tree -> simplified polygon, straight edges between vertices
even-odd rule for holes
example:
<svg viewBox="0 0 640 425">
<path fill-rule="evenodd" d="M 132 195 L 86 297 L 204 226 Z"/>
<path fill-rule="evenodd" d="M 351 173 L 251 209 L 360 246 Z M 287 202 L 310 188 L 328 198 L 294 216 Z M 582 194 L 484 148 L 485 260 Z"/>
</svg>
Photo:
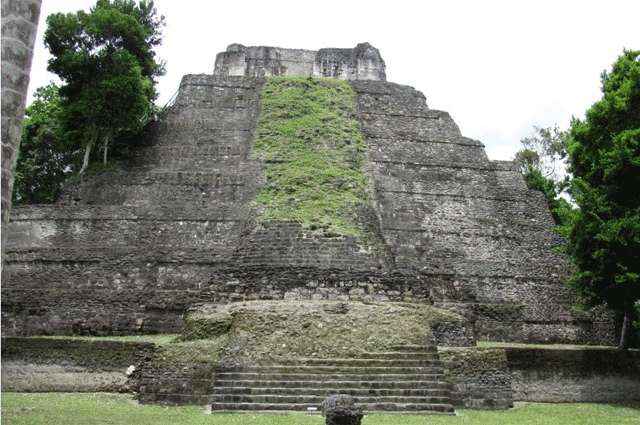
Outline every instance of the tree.
<svg viewBox="0 0 640 425">
<path fill-rule="evenodd" d="M 557 126 L 544 128 L 534 126 L 534 134 L 520 140 L 522 149 L 516 153 L 514 161 L 518 164 L 526 183 L 529 188 L 541 191 L 544 195 L 556 225 L 558 225 L 562 234 L 566 233 L 567 228 L 574 213 L 574 208 L 567 200 L 562 197 L 568 188 L 569 177 L 565 172 L 566 144 L 566 132 L 560 130 Z"/>
<path fill-rule="evenodd" d="M 629 342 L 629 333 L 634 313 L 634 305 L 640 298 L 640 51 L 624 51 L 614 64 L 612 70 L 601 75 L 603 97 L 588 109 L 584 120 L 573 119 L 568 138 L 569 170 L 573 175 L 572 192 L 579 209 L 569 235 L 568 251 L 578 269 L 570 282 L 589 305 L 604 303 L 622 315 L 623 321 L 619 347 L 626 348 Z"/>
<path fill-rule="evenodd" d="M 13 203 L 50 203 L 55 201 L 59 194 L 63 182 L 72 165 L 75 152 L 65 145 L 65 134 L 60 122 L 61 106 L 58 86 L 52 83 L 36 90 L 34 101 L 26 108 L 20 147 L 15 172 L 15 182 L 13 190 Z"/>
<path fill-rule="evenodd" d="M 110 145 L 120 135 L 140 132 L 153 110 L 153 101 L 156 97 L 155 78 L 164 72 L 164 64 L 157 62 L 153 48 L 160 44 L 164 17 L 158 17 L 153 1 L 143 0 L 137 3 L 132 0 L 98 0 L 95 6 L 87 13 L 53 14 L 48 17 L 45 43 L 53 56 L 47 68 L 58 75 L 65 83 L 60 89 L 61 101 L 61 121 L 70 138 L 78 147 L 85 148 L 80 174 L 86 170 L 94 146 L 100 142 L 103 152 L 103 162 L 106 164 Z"/>
<path fill-rule="evenodd" d="M 543 176 L 559 183 L 562 179 L 564 168 L 564 161 L 566 157 L 566 132 L 560 130 L 557 126 L 549 127 L 542 127 L 534 126 L 534 130 L 533 135 L 525 137 L 520 141 L 523 149 L 518 152 L 515 159 L 521 167 L 521 171 L 525 174 L 528 170 L 535 169 L 539 170 Z"/>
</svg>

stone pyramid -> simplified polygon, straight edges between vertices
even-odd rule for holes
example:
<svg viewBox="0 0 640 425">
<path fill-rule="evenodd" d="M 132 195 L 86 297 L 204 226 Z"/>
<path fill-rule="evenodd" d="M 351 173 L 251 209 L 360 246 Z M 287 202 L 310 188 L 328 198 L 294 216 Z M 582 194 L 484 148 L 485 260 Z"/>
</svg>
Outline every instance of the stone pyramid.
<svg viewBox="0 0 640 425">
<path fill-rule="evenodd" d="M 140 144 L 127 164 L 116 171 L 99 173 L 69 186 L 57 204 L 16 207 L 12 213 L 2 282 L 3 330 L 6 334 L 117 334 L 173 332 L 180 328 L 184 311 L 196 304 L 263 299 L 424 302 L 460 312 L 468 318 L 480 340 L 607 343 L 613 337 L 612 324 L 606 315 L 572 313 L 573 295 L 562 283 L 570 271 L 568 261 L 554 249 L 560 242 L 542 194 L 528 189 L 513 162 L 488 160 L 482 143 L 463 136 L 448 113 L 428 108 L 424 95 L 412 87 L 386 82 L 385 63 L 377 49 L 364 42 L 353 49 L 323 49 L 315 51 L 233 45 L 217 56 L 214 74 L 184 76 L 177 97 L 165 118 L 156 123 L 149 141 Z M 265 219 L 258 200 L 269 183 L 268 173 L 273 163 L 255 154 L 263 90 L 273 76 L 287 76 L 346 80 L 354 94 L 352 119 L 357 121 L 365 147 L 359 169 L 366 180 L 366 201 L 353 217 L 362 233 L 326 231 L 294 220 Z"/>
</svg>

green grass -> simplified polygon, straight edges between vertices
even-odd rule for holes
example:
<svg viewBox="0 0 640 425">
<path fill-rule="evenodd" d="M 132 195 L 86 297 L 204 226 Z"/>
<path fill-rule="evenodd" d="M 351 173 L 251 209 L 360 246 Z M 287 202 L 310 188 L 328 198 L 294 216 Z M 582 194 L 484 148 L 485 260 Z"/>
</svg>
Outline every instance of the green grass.
<svg viewBox="0 0 640 425">
<path fill-rule="evenodd" d="M 256 139 L 252 155 L 265 161 L 266 184 L 262 187 L 256 198 L 261 221 L 287 221 L 300 223 L 307 230 L 332 236 L 337 235 L 364 236 L 356 216 L 358 208 L 368 203 L 367 178 L 362 168 L 365 158 L 365 142 L 355 115 L 355 93 L 348 82 L 335 79 L 326 79 L 295 77 L 273 77 L 268 79 L 261 93 L 261 111 L 256 132 Z"/>
<path fill-rule="evenodd" d="M 169 407 L 149 405 L 138 406 L 129 395 L 115 394 L 66 394 L 54 393 L 38 394 L 2 393 L 2 423 L 10 425 L 42 424 L 57 425 L 87 425 L 102 424 L 171 425 L 175 424 L 192 425 L 198 424 L 219 425 L 225 424 L 282 425 L 324 425 L 324 419 L 318 415 L 292 414 L 281 415 L 267 414 L 205 414 L 203 408 L 195 406 Z M 506 411 L 485 411 L 459 410 L 457 416 L 425 416 L 372 414 L 364 417 L 363 425 L 415 425 L 419 424 L 446 425 L 497 425 L 615 425 L 638 424 L 640 420 L 640 406 L 621 406 L 601 404 L 528 404 L 519 404 L 513 409 Z"/>
</svg>

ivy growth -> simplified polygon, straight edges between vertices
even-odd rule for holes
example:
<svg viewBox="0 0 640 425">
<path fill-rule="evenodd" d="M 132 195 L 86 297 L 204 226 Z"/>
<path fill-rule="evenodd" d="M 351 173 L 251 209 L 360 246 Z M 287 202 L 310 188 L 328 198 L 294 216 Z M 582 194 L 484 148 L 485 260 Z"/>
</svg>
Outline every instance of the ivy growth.
<svg viewBox="0 0 640 425">
<path fill-rule="evenodd" d="M 348 82 L 339 80 L 296 77 L 273 77 L 268 79 L 261 93 L 262 108 L 257 127 L 253 157 L 265 160 L 266 183 L 257 195 L 256 201 L 261 211 L 259 216 L 262 221 L 290 221 L 299 223 L 306 229 L 331 235 L 362 236 L 362 228 L 357 219 L 358 208 L 368 202 L 367 178 L 363 170 L 366 146 L 355 115 L 355 94 Z"/>
</svg>

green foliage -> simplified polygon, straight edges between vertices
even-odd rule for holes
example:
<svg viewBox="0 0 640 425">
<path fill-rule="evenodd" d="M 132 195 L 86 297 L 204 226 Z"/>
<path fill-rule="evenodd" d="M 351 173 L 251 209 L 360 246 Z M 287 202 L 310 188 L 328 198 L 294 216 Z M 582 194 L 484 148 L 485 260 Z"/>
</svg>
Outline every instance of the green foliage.
<svg viewBox="0 0 640 425">
<path fill-rule="evenodd" d="M 60 193 L 62 184 L 71 168 L 75 152 L 66 145 L 65 133 L 60 121 L 61 105 L 58 86 L 51 83 L 46 86 L 36 89 L 34 101 L 26 109 L 22 132 L 20 148 L 15 170 L 15 181 L 13 191 L 13 203 L 18 204 L 29 203 L 27 204 L 51 203 L 55 201 Z"/>
<path fill-rule="evenodd" d="M 2 399 L 3 418 L 8 424 L 91 425 L 105 424 L 118 425 L 170 425 L 174 424 L 193 425 L 320 425 L 325 423 L 325 418 L 320 415 L 309 415 L 305 413 L 292 413 L 280 415 L 255 413 L 215 414 L 206 414 L 201 406 L 165 406 L 133 403 L 131 395 L 98 393 L 78 394 L 48 393 L 42 394 L 4 393 Z M 362 422 L 368 425 L 421 425 L 426 423 L 437 425 L 619 425 L 637 424 L 638 406 L 622 406 L 610 404 L 576 403 L 572 404 L 519 403 L 512 409 L 501 411 L 458 409 L 456 416 L 434 415 L 429 416 L 405 414 L 401 415 L 378 413 L 367 414 Z"/>
<path fill-rule="evenodd" d="M 602 73 L 602 87 L 603 97 L 587 111 L 585 120 L 576 119 L 572 122 L 568 142 L 570 170 L 573 174 L 572 192 L 580 209 L 570 233 L 568 250 L 579 270 L 572 279 L 572 284 L 590 305 L 605 302 L 612 308 L 621 312 L 630 313 L 635 302 L 640 299 L 640 51 L 625 51 L 614 64 L 612 71 Z"/>
<path fill-rule="evenodd" d="M 355 94 L 348 82 L 332 79 L 319 79 L 295 77 L 273 77 L 267 81 L 261 95 L 262 109 L 257 128 L 254 155 L 266 161 L 266 184 L 257 195 L 257 203 L 262 208 L 261 219 L 265 221 L 292 221 L 300 223 L 307 229 L 323 231 L 327 234 L 352 235 L 361 235 L 362 231 L 357 220 L 357 209 L 367 203 L 367 180 L 362 168 L 365 156 L 365 143 L 355 116 Z"/>
<path fill-rule="evenodd" d="M 515 161 L 518 163 L 523 174 L 532 169 L 539 170 L 542 175 L 560 184 L 563 165 L 566 157 L 566 142 L 567 132 L 560 130 L 557 126 L 549 127 L 540 127 L 534 126 L 534 131 L 532 135 L 522 138 L 520 142 L 523 148 L 516 154 Z"/>
<path fill-rule="evenodd" d="M 131 141 L 136 139 L 124 136 L 139 133 L 150 115 L 156 95 L 154 78 L 162 74 L 164 70 L 163 64 L 157 62 L 153 49 L 161 40 L 160 29 L 164 22 L 162 17 L 158 17 L 153 1 L 141 1 L 137 4 L 132 0 L 99 0 L 89 13 L 82 11 L 66 14 L 59 13 L 48 16 L 44 42 L 53 56 L 49 62 L 48 70 L 57 74 L 65 83 L 60 89 L 61 99 L 61 121 L 69 139 L 77 149 L 85 147 L 88 155 L 94 144 L 101 143 L 106 163 L 108 145 L 116 139 Z M 86 168 L 88 162 L 84 161 L 82 171 Z"/>
<path fill-rule="evenodd" d="M 561 191 L 557 183 L 553 179 L 543 176 L 541 170 L 534 168 L 530 168 L 524 173 L 525 182 L 530 189 L 538 190 L 542 192 L 545 197 L 558 231 L 562 235 L 567 236 L 573 219 L 578 211 L 565 199 L 561 195 Z"/>
<path fill-rule="evenodd" d="M 544 195 L 558 230 L 561 234 L 566 235 L 570 226 L 571 220 L 575 213 L 575 209 L 567 200 L 562 197 L 569 183 L 569 176 L 561 177 L 564 160 L 566 156 L 566 140 L 567 134 L 555 126 L 546 128 L 534 127 L 534 134 L 521 140 L 522 149 L 516 153 L 515 160 L 521 171 L 529 188 L 541 191 Z"/>
</svg>

